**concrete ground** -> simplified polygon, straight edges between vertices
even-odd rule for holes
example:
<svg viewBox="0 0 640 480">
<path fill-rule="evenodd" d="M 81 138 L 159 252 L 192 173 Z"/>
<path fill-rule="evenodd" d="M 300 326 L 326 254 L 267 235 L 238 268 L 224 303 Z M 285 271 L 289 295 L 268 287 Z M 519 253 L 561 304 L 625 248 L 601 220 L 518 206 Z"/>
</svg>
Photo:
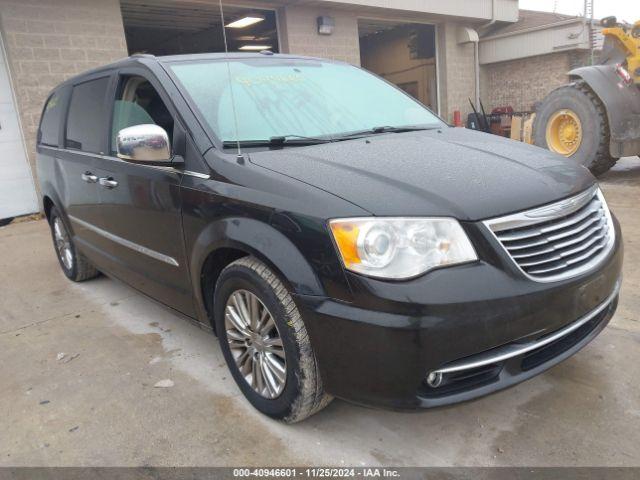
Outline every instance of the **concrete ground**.
<svg viewBox="0 0 640 480">
<path fill-rule="evenodd" d="M 245 401 L 228 373 L 216 339 L 125 286 L 103 277 L 81 284 L 70 283 L 59 270 L 45 221 L 24 222 L 0 229 L 0 466 L 173 466 L 309 465 L 514 466 L 640 466 L 640 284 L 640 160 L 624 160 L 602 180 L 608 201 L 623 225 L 626 251 L 625 278 L 619 309 L 610 326 L 591 344 L 575 356 L 538 377 L 500 393 L 461 405 L 416 413 L 398 413 L 367 409 L 336 400 L 318 415 L 301 424 L 285 426 L 261 416 Z M 175 385 L 168 388 L 153 388 L 158 381 L 170 379 Z"/>
</svg>

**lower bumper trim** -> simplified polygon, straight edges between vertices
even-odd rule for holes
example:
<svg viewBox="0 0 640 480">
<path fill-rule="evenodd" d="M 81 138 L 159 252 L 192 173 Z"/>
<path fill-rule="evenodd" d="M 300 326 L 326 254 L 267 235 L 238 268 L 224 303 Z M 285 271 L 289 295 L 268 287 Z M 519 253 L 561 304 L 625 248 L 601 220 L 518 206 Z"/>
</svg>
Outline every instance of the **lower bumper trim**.
<svg viewBox="0 0 640 480">
<path fill-rule="evenodd" d="M 522 355 L 554 342 L 570 334 L 582 326 L 590 321 L 608 307 L 618 294 L 620 289 L 621 282 L 618 281 L 613 291 L 608 298 L 592 311 L 565 327 L 557 331 L 531 342 L 525 344 L 519 343 L 513 343 L 452 362 L 443 367 L 428 373 L 433 374 L 443 374 L 463 371 L 494 364 Z"/>
</svg>

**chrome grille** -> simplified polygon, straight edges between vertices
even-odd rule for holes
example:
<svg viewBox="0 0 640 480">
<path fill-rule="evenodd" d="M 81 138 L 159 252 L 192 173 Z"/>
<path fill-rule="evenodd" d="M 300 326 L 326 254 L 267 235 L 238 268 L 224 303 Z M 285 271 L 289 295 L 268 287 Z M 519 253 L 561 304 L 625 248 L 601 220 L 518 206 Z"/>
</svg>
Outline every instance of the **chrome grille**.
<svg viewBox="0 0 640 480">
<path fill-rule="evenodd" d="M 594 268 L 609 252 L 614 242 L 615 233 L 610 213 L 600 190 L 595 186 L 581 194 L 550 205 L 484 222 L 489 228 L 516 264 L 528 277 L 540 281 L 555 281 L 575 276 Z"/>
</svg>

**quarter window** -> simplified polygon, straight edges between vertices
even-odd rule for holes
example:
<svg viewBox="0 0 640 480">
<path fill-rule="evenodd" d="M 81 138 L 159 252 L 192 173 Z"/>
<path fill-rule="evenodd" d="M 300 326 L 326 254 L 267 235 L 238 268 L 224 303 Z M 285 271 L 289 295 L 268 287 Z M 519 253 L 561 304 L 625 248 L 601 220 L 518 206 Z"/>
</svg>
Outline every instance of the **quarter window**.
<svg viewBox="0 0 640 480">
<path fill-rule="evenodd" d="M 106 132 L 105 123 L 105 96 L 109 81 L 108 76 L 74 86 L 71 98 L 66 128 L 65 143 L 66 148 L 81 150 L 92 153 L 102 153 L 102 143 Z"/>
<path fill-rule="evenodd" d="M 116 140 L 118 132 L 123 129 L 133 126 L 145 124 L 154 124 L 163 128 L 167 132 L 172 146 L 174 121 L 172 116 L 159 94 L 149 81 L 142 77 L 136 76 L 128 76 L 121 80 L 113 110 L 113 116 L 111 142 L 111 154 L 116 155 Z"/>
<path fill-rule="evenodd" d="M 54 92 L 47 102 L 43 112 L 40 126 L 39 139 L 39 144 L 57 147 L 59 142 L 59 128 L 62 115 L 62 102 L 63 100 L 61 92 Z"/>
</svg>

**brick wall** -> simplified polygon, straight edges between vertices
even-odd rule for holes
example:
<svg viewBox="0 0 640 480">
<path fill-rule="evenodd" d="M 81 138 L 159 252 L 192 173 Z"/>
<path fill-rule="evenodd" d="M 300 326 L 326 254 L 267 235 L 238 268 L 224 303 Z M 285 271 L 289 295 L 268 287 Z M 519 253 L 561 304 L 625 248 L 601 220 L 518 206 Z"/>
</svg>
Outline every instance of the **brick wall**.
<svg viewBox="0 0 640 480">
<path fill-rule="evenodd" d="M 561 52 L 486 65 L 482 66 L 481 85 L 482 100 L 487 109 L 492 109 L 499 106 L 511 106 L 517 111 L 526 111 L 533 110 L 534 104 L 544 99 L 547 94 L 556 88 L 567 83 L 569 79 L 567 73 L 573 68 L 586 64 L 588 53 L 570 52 Z"/>
<path fill-rule="evenodd" d="M 124 33 L 118 0 L 10 0 L 0 0 L 0 28 L 7 53 L 15 92 L 31 165 L 35 163 L 35 143 L 40 114 L 48 93 L 60 82 L 85 70 L 109 63 L 127 55 Z"/>
<path fill-rule="evenodd" d="M 475 76 L 475 60 L 474 47 L 472 43 L 458 44 L 457 36 L 459 25 L 452 23 L 440 24 L 438 31 L 440 81 L 441 91 L 440 97 L 441 101 L 441 115 L 448 121 L 453 122 L 453 114 L 454 110 L 461 110 L 463 120 L 471 110 L 468 99 L 474 100 L 476 87 Z"/>
<path fill-rule="evenodd" d="M 360 65 L 360 55 L 357 16 L 350 12 L 308 7 L 288 6 L 279 11 L 279 23 L 282 52 L 326 58 L 344 61 L 356 65 Z M 318 35 L 317 16 L 327 15 L 333 17 L 335 21 L 335 28 L 332 35 Z"/>
</svg>

